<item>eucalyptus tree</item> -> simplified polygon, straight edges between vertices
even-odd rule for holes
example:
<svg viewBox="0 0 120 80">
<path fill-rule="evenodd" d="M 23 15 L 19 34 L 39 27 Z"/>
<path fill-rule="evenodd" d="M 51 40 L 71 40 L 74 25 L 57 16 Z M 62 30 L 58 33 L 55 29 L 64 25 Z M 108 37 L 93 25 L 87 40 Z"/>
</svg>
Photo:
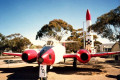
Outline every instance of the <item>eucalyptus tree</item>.
<svg viewBox="0 0 120 80">
<path fill-rule="evenodd" d="M 8 41 L 4 35 L 0 33 L 0 54 L 4 51 L 6 47 L 8 47 L 7 43 L 8 45 Z"/>
<path fill-rule="evenodd" d="M 92 25 L 89 27 L 89 32 L 91 28 L 93 30 L 95 31 L 93 32 L 97 32 L 96 33 L 101 35 L 103 37 L 107 38 L 112 41 L 114 41 L 119 40 L 120 43 L 120 7 L 119 5 L 117 8 L 112 10 L 109 12 L 104 14 L 97 18 L 97 19 L 96 23 Z"/>
<path fill-rule="evenodd" d="M 8 44 L 9 48 L 10 49 L 14 52 L 23 52 L 21 51 L 25 49 L 26 47 L 27 49 L 27 46 L 32 44 L 29 39 L 28 40 L 25 36 L 24 38 L 20 33 L 17 33 L 13 34 L 6 36 L 8 40 Z"/>
<path fill-rule="evenodd" d="M 72 32 L 73 30 L 73 29 L 72 25 L 71 25 L 64 21 L 60 19 L 55 19 L 51 21 L 50 20 L 49 24 L 47 24 L 43 26 L 42 27 L 37 33 L 36 38 L 36 39 L 40 38 L 38 39 L 45 39 L 45 37 L 50 38 L 55 38 L 55 39 L 60 41 L 60 40 L 68 34 L 68 32 Z"/>
</svg>

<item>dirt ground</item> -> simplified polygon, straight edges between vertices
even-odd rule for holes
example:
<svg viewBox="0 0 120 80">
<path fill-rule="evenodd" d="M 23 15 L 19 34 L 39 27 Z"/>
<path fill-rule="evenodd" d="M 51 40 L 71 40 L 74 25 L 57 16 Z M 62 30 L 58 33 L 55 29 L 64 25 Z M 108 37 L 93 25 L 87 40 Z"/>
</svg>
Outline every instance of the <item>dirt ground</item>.
<svg viewBox="0 0 120 80">
<path fill-rule="evenodd" d="M 114 59 L 108 58 L 97 58 L 99 57 L 91 59 L 89 63 L 85 64 L 83 64 L 78 62 L 77 69 L 74 69 L 72 66 L 73 59 L 67 59 L 65 63 L 61 62 L 58 64 L 53 65 L 53 70 L 52 68 L 49 72 L 48 70 L 47 78 L 48 76 L 47 80 L 120 80 L 120 61 L 115 61 Z M 39 68 L 37 63 L 30 64 L 23 62 L 20 58 L 8 57 L 6 58 L 0 58 L 0 80 L 40 80 L 39 77 Z"/>
</svg>

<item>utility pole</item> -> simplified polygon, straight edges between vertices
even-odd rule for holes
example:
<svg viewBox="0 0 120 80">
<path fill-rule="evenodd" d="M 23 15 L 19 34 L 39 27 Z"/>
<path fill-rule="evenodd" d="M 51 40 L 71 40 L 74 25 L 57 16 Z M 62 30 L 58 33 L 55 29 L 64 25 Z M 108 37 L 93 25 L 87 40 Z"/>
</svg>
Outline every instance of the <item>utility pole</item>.
<svg viewBox="0 0 120 80">
<path fill-rule="evenodd" d="M 83 34 L 84 46 L 84 50 L 85 48 L 85 39 L 86 41 L 85 36 L 85 31 L 84 24 L 84 20 L 83 23 Z"/>
</svg>

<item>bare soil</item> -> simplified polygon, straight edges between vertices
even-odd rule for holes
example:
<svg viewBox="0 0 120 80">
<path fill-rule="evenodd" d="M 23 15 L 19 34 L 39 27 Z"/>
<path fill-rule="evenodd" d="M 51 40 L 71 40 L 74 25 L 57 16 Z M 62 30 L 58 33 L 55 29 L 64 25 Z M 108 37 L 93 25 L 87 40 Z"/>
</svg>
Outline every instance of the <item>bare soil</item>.
<svg viewBox="0 0 120 80">
<path fill-rule="evenodd" d="M 74 69 L 72 66 L 73 59 L 67 59 L 65 63 L 63 61 L 58 64 L 53 65 L 53 69 L 49 70 L 47 76 L 47 80 L 120 80 L 120 61 L 115 61 L 114 59 L 108 58 L 100 58 L 96 57 L 98 58 L 92 58 L 90 62 L 86 64 L 83 64 L 78 62 L 77 69 Z M 29 64 L 24 62 L 19 58 L 9 57 L 8 59 L 8 57 L 3 59 L 1 57 L 0 62 L 0 80 L 40 80 L 39 77 L 39 68 L 37 63 Z M 8 64 L 8 63 L 4 61 L 9 59 L 10 60 L 12 61 Z"/>
</svg>

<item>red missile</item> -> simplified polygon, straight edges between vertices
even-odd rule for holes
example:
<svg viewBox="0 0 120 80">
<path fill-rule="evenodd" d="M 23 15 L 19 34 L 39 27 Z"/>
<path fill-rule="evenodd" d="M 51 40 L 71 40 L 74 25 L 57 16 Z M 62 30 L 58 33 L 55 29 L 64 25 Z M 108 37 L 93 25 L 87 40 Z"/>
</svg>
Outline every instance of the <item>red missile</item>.
<svg viewBox="0 0 120 80">
<path fill-rule="evenodd" d="M 92 49 L 94 46 L 93 40 L 93 36 L 92 31 L 88 32 L 87 31 L 86 42 L 87 40 L 86 49 L 89 50 L 92 54 L 93 52 L 92 53 L 93 49 Z M 91 15 L 89 10 L 87 8 L 86 17 L 86 27 L 88 30 L 89 26 L 91 26 Z M 89 36 L 90 35 L 92 36 Z"/>
<path fill-rule="evenodd" d="M 86 17 L 86 21 L 89 20 L 91 20 L 91 16 L 89 10 L 87 9 Z"/>
</svg>

